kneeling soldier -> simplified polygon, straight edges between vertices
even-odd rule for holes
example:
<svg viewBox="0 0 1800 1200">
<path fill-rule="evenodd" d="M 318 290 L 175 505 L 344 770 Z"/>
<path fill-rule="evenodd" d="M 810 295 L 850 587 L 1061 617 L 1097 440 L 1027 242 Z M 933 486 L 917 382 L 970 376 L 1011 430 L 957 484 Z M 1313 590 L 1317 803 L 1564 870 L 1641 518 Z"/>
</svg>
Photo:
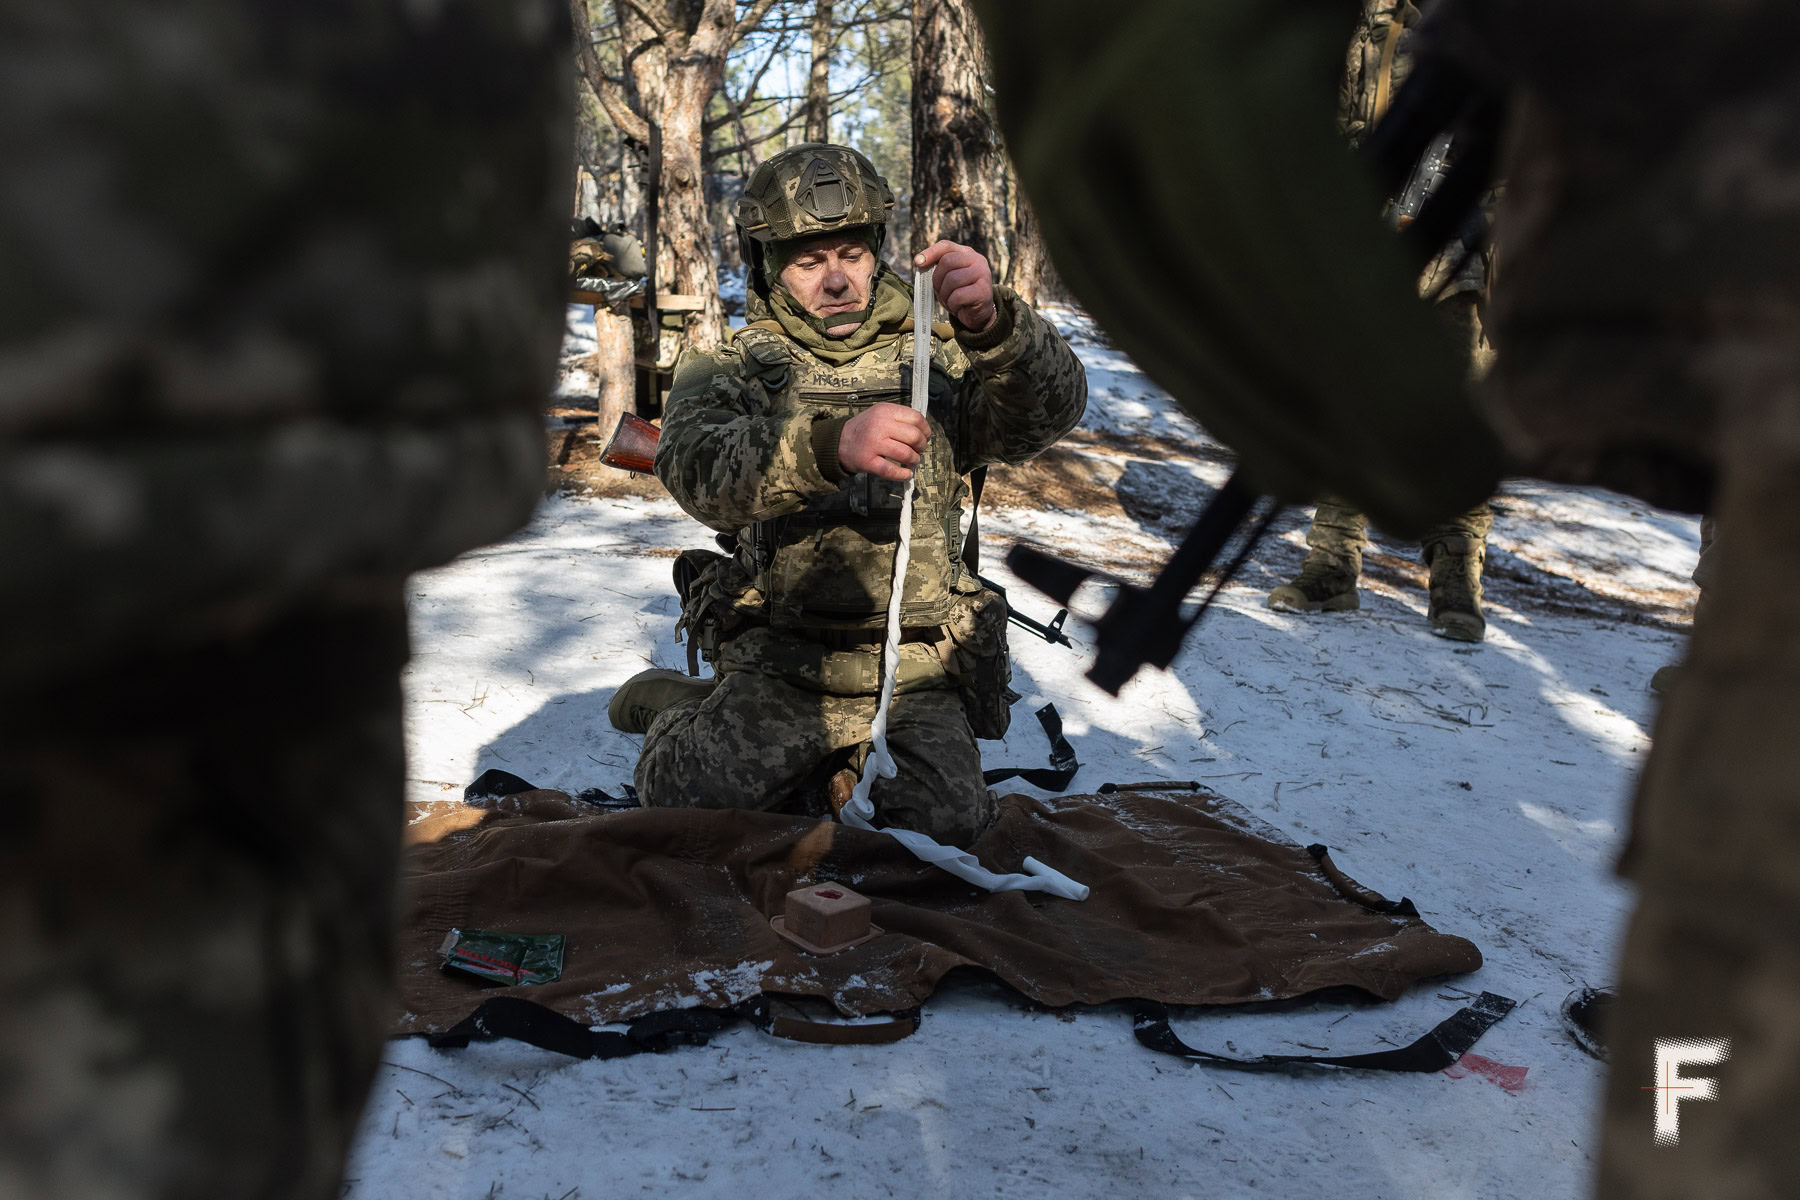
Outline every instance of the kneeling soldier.
<svg viewBox="0 0 1800 1200">
<path fill-rule="evenodd" d="M 676 566 L 686 634 L 716 668 L 712 680 L 648 670 L 621 685 L 609 709 L 615 728 L 647 734 L 635 782 L 644 805 L 819 812 L 841 805 L 866 753 L 876 705 L 904 481 L 916 475 L 910 562 L 902 594 L 898 682 L 887 736 L 900 773 L 872 790 L 880 822 L 966 845 L 993 817 L 974 738 L 1003 736 L 1010 700 L 1004 601 L 978 584 L 964 560 L 961 521 L 967 474 L 992 463 L 1022 464 L 1075 427 L 1086 405 L 1085 371 L 1069 347 L 1033 309 L 993 282 L 987 260 L 969 247 L 940 241 L 918 256 L 953 323 L 914 330 L 911 286 L 880 262 L 892 192 L 864 155 L 846 147 L 812 144 L 786 149 L 757 168 L 741 200 L 738 229 L 749 258 L 750 324 L 719 350 L 687 352 L 678 365 L 655 463 L 657 475 L 687 513 L 722 533 L 728 555 L 689 551 Z M 914 336 L 932 338 L 929 415 L 908 407 Z"/>
</svg>

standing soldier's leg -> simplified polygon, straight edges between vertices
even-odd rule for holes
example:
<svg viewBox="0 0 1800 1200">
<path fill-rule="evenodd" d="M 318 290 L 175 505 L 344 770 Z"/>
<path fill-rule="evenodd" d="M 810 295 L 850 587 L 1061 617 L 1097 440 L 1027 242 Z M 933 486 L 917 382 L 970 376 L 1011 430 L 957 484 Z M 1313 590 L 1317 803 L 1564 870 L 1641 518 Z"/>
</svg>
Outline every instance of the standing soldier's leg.
<svg viewBox="0 0 1800 1200">
<path fill-rule="evenodd" d="M 1791 597 L 1800 590 L 1800 447 L 1774 454 L 1759 444 L 1779 440 L 1771 431 L 1800 429 L 1791 400 L 1787 420 L 1765 422 L 1757 451 L 1727 443 L 1719 522 L 1730 534 L 1710 547 L 1705 616 L 1695 624 L 1688 655 L 1656 721 L 1654 747 L 1640 790 L 1626 870 L 1639 884 L 1639 901 L 1625 947 L 1614 1026 L 1608 1036 L 1611 1063 L 1599 1194 L 1605 1198 L 1790 1196 L 1800 1172 L 1800 1142 L 1793 1136 L 1800 1100 L 1800 794 L 1800 627 L 1792 619 Z M 1703 1101 L 1654 1090 L 1656 1039 L 1730 1039 L 1728 1060 L 1683 1068 L 1681 1073 L 1717 1080 L 1717 1097 Z M 1679 1105 L 1678 1146 L 1653 1144 L 1653 1113 L 1666 1102 Z"/>
<path fill-rule="evenodd" d="M 1421 542 L 1421 556 L 1429 571 L 1429 593 L 1428 616 L 1432 632 L 1447 638 L 1480 643 L 1485 637 L 1485 620 L 1481 608 L 1486 539 L 1493 522 L 1492 508 L 1485 502 L 1450 522 L 1427 531 Z"/>
<path fill-rule="evenodd" d="M 7 932 L 7 967 L 0 979 L 0 1193 L 41 1198 L 222 1196 L 333 1197 L 386 1029 L 403 769 L 398 670 L 405 658 L 405 619 L 397 598 L 391 608 L 294 620 L 232 643 L 133 664 L 0 700 L 0 801 L 9 832 L 0 842 L 0 924 Z"/>
<path fill-rule="evenodd" d="M 1361 512 L 1341 502 L 1329 499 L 1319 502 L 1307 539 L 1309 551 L 1298 578 L 1269 592 L 1267 607 L 1290 612 L 1348 611 L 1359 608 L 1357 586 L 1364 549 L 1368 542 L 1366 517 Z"/>
<path fill-rule="evenodd" d="M 1487 537 L 1494 520 L 1491 506 L 1485 502 L 1455 519 L 1427 531 L 1421 539 L 1421 557 L 1429 571 L 1428 620 L 1433 633 L 1456 640 L 1480 643 L 1485 637 L 1485 620 L 1481 608 L 1483 575 Z M 1494 352 L 1482 325 L 1477 290 L 1460 290 L 1439 302 L 1438 310 L 1456 330 L 1467 348 L 1471 387 L 1484 378 L 1493 366 Z M 1484 282 L 1485 268 L 1479 261 L 1470 266 Z"/>
</svg>

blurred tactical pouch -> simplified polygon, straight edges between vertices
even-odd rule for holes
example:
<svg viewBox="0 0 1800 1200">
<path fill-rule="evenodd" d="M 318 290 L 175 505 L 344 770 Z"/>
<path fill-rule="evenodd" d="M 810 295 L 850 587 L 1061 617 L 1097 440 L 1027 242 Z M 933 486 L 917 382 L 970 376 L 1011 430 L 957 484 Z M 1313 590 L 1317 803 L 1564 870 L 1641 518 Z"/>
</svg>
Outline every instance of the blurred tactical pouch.
<svg viewBox="0 0 1800 1200">
<path fill-rule="evenodd" d="M 763 599 L 735 559 L 712 550 L 690 549 L 679 554 L 673 568 L 674 583 L 682 608 L 676 631 L 678 639 L 685 637 L 688 650 L 689 675 L 699 675 L 699 661 L 716 662 L 721 644 L 759 621 Z"/>
<path fill-rule="evenodd" d="M 1011 672 L 1008 639 L 1008 607 L 1002 595 L 984 588 L 972 593 L 952 596 L 950 617 L 943 627 L 947 636 L 937 645 L 947 673 L 954 679 L 961 691 L 972 733 L 978 739 L 998 739 L 1004 737 L 1009 727 L 1012 703 L 1020 697 L 1010 687 Z"/>
</svg>

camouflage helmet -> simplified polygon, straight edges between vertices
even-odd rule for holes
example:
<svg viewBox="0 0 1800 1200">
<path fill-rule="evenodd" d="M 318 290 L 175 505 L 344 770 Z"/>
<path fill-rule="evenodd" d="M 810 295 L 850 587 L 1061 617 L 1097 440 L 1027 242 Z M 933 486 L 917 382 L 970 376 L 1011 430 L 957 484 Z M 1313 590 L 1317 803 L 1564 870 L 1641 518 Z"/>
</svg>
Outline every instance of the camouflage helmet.
<svg viewBox="0 0 1800 1200">
<path fill-rule="evenodd" d="M 761 163 L 749 178 L 739 202 L 737 224 L 741 246 L 751 266 L 751 287 L 762 292 L 768 283 L 763 279 L 764 249 L 772 243 L 803 239 L 825 233 L 874 227 L 877 252 L 895 199 L 891 188 L 865 155 L 847 146 L 806 142 L 783 150 Z"/>
</svg>

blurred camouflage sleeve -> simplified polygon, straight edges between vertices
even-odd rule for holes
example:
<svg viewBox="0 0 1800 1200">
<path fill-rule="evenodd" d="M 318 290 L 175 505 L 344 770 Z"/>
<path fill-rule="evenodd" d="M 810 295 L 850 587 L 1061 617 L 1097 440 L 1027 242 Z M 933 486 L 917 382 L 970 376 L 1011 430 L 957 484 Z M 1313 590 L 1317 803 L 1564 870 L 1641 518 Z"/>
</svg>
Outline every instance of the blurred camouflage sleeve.
<svg viewBox="0 0 1800 1200">
<path fill-rule="evenodd" d="M 564 312 L 570 129 L 567 9 L 555 0 L 453 0 L 437 4 L 243 5 L 214 0 L 146 7 L 123 0 L 71 0 L 53 5 L 0 5 L 0 338 L 0 621 L 23 635 L 0 674 L 75 670 L 126 647 L 144 653 L 257 626 L 293 610 L 381 589 L 520 525 L 542 492 L 543 418 Z"/>
<path fill-rule="evenodd" d="M 1021 301 L 1008 287 L 995 288 L 998 315 L 993 326 L 977 334 L 959 330 L 954 348 L 946 347 L 946 364 L 954 374 L 961 372 L 950 426 L 959 474 L 990 463 L 1019 464 L 1039 455 L 1077 426 L 1085 410 L 1087 387 L 1084 367 L 1066 341 L 1031 306 Z"/>
<path fill-rule="evenodd" d="M 712 528 L 732 533 L 758 521 L 795 512 L 838 489 L 822 472 L 813 443 L 813 416 L 768 414 L 767 391 L 744 369 L 743 350 L 730 345 L 712 350 L 686 350 L 678 363 L 667 404 L 654 466 L 658 478 L 687 513 Z"/>
</svg>

